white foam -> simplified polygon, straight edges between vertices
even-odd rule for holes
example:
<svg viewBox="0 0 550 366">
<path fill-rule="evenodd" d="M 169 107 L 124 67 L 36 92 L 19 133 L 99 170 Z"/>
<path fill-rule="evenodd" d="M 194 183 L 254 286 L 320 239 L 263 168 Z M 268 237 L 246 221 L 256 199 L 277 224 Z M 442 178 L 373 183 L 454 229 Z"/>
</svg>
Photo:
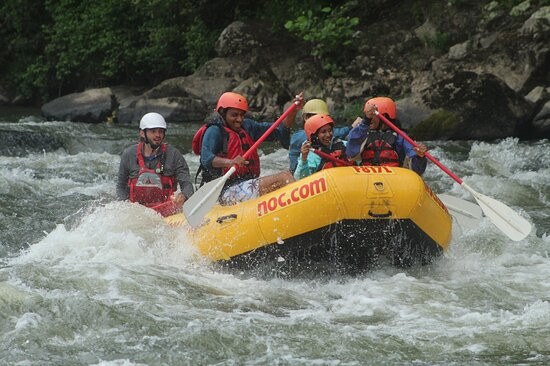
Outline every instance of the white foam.
<svg viewBox="0 0 550 366">
<path fill-rule="evenodd" d="M 175 264 L 179 261 L 188 261 L 193 258 L 196 252 L 186 239 L 184 229 L 172 228 L 164 223 L 160 216 L 153 211 L 137 204 L 131 204 L 123 202 L 115 202 L 99 208 L 82 218 L 80 223 L 74 228 L 69 230 L 61 223 L 41 241 L 33 245 L 19 257 L 13 259 L 12 264 L 18 264 L 47 261 L 60 265 L 78 264 L 100 262 L 137 265 L 146 265 L 169 262 Z"/>
</svg>

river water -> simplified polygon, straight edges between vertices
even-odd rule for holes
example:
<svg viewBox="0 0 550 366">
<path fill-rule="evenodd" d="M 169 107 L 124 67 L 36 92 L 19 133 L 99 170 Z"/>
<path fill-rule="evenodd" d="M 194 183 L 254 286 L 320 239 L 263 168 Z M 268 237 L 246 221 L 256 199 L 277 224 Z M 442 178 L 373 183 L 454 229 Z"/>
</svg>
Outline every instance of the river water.
<svg viewBox="0 0 550 366">
<path fill-rule="evenodd" d="M 0 112 L 0 296 L 0 363 L 11 365 L 318 365 L 442 364 L 469 365 L 502 364 L 550 364 L 550 143 L 546 140 L 524 142 L 511 138 L 496 142 L 426 142 L 432 153 L 474 189 L 510 205 L 533 224 L 535 230 L 523 241 L 511 242 L 485 218 L 477 229 L 454 228 L 450 250 L 430 265 L 403 269 L 382 265 L 359 277 L 259 278 L 220 271 L 196 255 L 181 229 L 168 228 L 154 212 L 130 203 L 115 202 L 115 184 L 120 152 L 137 138 L 137 128 L 44 121 L 23 111 Z M 195 173 L 198 159 L 190 152 L 190 140 L 197 126 L 170 126 L 167 139 L 181 150 Z M 472 199 L 435 166 L 430 164 L 424 178 L 436 193 L 448 192 L 464 199 Z M 284 149 L 262 150 L 263 175 L 288 167 Z"/>
</svg>

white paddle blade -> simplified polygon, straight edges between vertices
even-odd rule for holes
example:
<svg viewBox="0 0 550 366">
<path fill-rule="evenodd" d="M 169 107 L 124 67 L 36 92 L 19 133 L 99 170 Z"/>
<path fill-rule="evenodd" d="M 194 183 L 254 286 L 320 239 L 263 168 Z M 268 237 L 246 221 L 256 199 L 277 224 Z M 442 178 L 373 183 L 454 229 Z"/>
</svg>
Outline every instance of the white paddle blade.
<svg viewBox="0 0 550 366">
<path fill-rule="evenodd" d="M 189 224 L 194 227 L 198 227 L 202 222 L 204 217 L 212 208 L 217 202 L 225 183 L 235 170 L 234 166 L 223 176 L 205 184 L 190 197 L 183 205 L 183 212 Z"/>
<path fill-rule="evenodd" d="M 477 205 L 468 201 L 450 195 L 444 194 L 437 195 L 447 208 L 449 212 L 456 220 L 459 226 L 472 229 L 479 227 L 482 216 L 482 212 L 481 208 Z"/>
<path fill-rule="evenodd" d="M 475 191 L 464 183 L 461 185 L 468 190 L 472 194 L 483 211 L 483 212 L 493 223 L 498 228 L 511 239 L 515 241 L 519 241 L 525 238 L 531 231 L 531 224 L 526 219 L 522 217 L 509 207 L 503 203 L 490 197 L 486 196 Z"/>
</svg>

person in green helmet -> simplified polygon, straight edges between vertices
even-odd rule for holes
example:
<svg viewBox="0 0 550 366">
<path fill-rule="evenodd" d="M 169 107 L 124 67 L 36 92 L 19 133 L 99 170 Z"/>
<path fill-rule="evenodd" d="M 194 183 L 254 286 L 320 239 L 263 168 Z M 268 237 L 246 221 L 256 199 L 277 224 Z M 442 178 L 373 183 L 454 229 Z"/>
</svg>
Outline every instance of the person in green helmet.
<svg viewBox="0 0 550 366">
<path fill-rule="evenodd" d="M 289 167 L 290 171 L 294 174 L 298 163 L 298 159 L 300 156 L 302 146 L 307 139 L 306 133 L 303 128 L 291 135 L 288 155 L 290 160 Z M 326 102 L 320 99 L 311 99 L 304 104 L 302 111 L 302 126 L 311 117 L 315 115 L 330 115 Z M 345 139 L 351 128 L 346 126 L 347 127 L 335 127 L 333 130 L 333 134 L 335 138 Z"/>
</svg>

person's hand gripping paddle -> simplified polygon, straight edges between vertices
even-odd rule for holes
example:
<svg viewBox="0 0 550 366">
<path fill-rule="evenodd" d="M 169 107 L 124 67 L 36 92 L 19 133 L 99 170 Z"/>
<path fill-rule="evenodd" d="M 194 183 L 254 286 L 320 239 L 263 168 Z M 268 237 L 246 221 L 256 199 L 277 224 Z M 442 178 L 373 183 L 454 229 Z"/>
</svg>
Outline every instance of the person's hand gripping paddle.
<svg viewBox="0 0 550 366">
<path fill-rule="evenodd" d="M 198 227 L 201 223 L 204 217 L 218 201 L 218 199 L 226 182 L 235 171 L 236 169 L 234 164 L 223 176 L 205 184 L 190 197 L 183 205 L 183 212 L 189 224 L 194 227 Z M 247 159 L 272 132 L 288 115 L 300 102 L 295 101 L 243 155 L 244 159 Z"/>
</svg>

